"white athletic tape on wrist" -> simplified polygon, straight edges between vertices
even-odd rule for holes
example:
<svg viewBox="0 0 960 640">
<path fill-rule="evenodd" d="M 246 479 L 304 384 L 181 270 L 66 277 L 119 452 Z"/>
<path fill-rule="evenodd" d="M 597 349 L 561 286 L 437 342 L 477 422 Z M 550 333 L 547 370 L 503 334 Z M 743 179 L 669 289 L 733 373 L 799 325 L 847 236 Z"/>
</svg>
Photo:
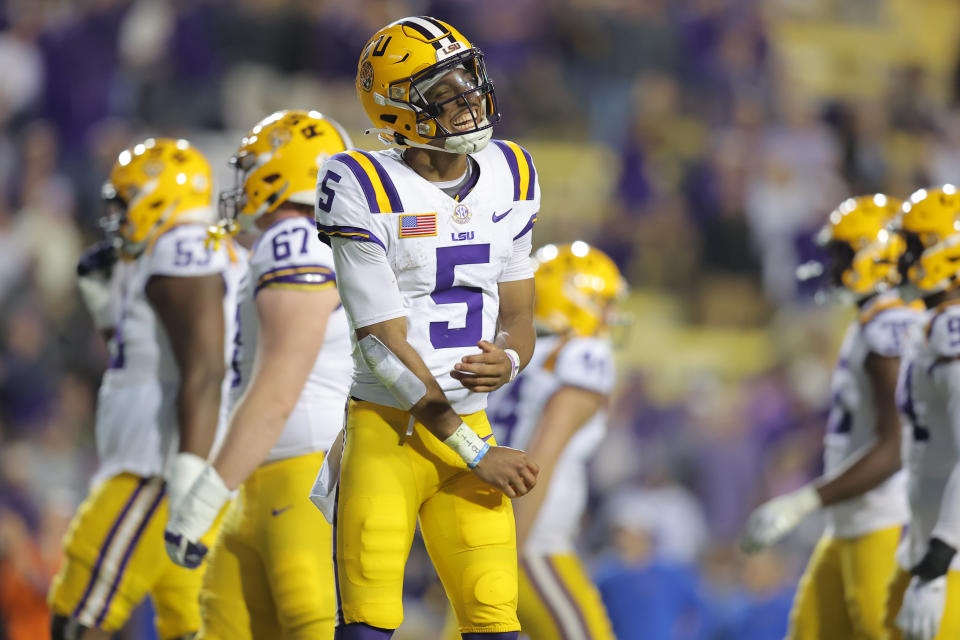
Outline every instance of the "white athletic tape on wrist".
<svg viewBox="0 0 960 640">
<path fill-rule="evenodd" d="M 469 468 L 474 468 L 489 450 L 490 446 L 469 427 L 465 423 L 461 422 L 456 431 L 442 442 L 452 449 L 462 458 Z"/>
<path fill-rule="evenodd" d="M 512 349 L 504 349 L 504 352 L 511 362 L 511 371 L 509 379 L 512 382 L 518 375 L 520 368 L 520 361 L 518 353 Z"/>
<path fill-rule="evenodd" d="M 211 465 L 207 465 L 203 471 L 194 482 L 178 509 L 175 510 L 174 519 L 178 521 L 181 526 L 181 530 L 190 541 L 197 541 L 207 533 L 213 525 L 217 516 L 225 503 L 230 499 L 231 493 L 218 473 Z"/>
<path fill-rule="evenodd" d="M 365 363 L 371 371 L 384 385 L 401 405 L 401 409 L 408 410 L 427 394 L 427 390 L 425 384 L 383 343 L 374 334 L 369 334 L 358 341 L 358 346 Z"/>
<path fill-rule="evenodd" d="M 187 494 L 190 488 L 206 467 L 207 463 L 205 459 L 193 453 L 181 452 L 176 455 L 170 463 L 165 474 L 165 478 L 167 485 L 167 493 L 172 509 L 178 508 L 180 502 Z"/>
</svg>

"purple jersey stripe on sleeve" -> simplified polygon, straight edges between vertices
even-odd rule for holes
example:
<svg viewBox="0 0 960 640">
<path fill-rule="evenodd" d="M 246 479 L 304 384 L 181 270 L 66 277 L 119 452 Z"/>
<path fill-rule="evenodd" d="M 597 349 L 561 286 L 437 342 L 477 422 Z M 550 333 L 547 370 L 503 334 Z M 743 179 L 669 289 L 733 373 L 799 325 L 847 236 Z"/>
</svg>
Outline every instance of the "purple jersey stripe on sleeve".
<svg viewBox="0 0 960 640">
<path fill-rule="evenodd" d="M 531 230 L 532 230 L 537 220 L 537 215 L 535 212 L 531 217 L 526 224 L 516 236 L 514 236 L 513 240 L 516 240 Z"/>
<path fill-rule="evenodd" d="M 526 200 L 533 200 L 535 195 L 536 171 L 531 157 L 527 151 L 521 147 L 519 147 L 525 159 L 529 170 L 529 178 L 527 188 L 527 192 L 524 198 Z"/>
<path fill-rule="evenodd" d="M 338 160 L 342 164 L 348 167 L 356 178 L 362 189 L 371 212 L 380 213 L 380 210 L 373 185 L 368 175 L 356 160 L 347 153 L 337 153 L 332 159 Z"/>
<path fill-rule="evenodd" d="M 254 295 L 264 288 L 274 285 L 287 285 L 292 284 L 309 286 L 321 288 L 331 283 L 335 283 L 335 275 L 331 272 L 308 272 L 302 273 L 275 276 L 261 281 L 255 288 Z"/>
<path fill-rule="evenodd" d="M 493 140 L 494 144 L 502 151 L 509 166 L 514 180 L 514 190 L 513 201 L 520 200 L 520 178 L 519 169 L 516 156 L 511 148 L 505 143 L 498 140 Z"/>
<path fill-rule="evenodd" d="M 389 201 L 392 212 L 403 212 L 402 204 L 396 187 L 389 175 L 380 162 L 371 154 L 362 150 L 356 150 L 369 160 L 374 167 L 386 193 Z"/>
<path fill-rule="evenodd" d="M 332 273 L 331 267 L 327 265 L 313 264 L 293 264 L 295 265 L 280 266 L 269 270 L 260 275 L 258 279 L 261 282 L 273 275 L 279 272 L 287 272 L 296 271 L 324 273 Z"/>
<path fill-rule="evenodd" d="M 345 238 L 358 241 L 371 242 L 380 246 L 386 251 L 385 244 L 376 236 L 366 229 L 348 226 L 326 225 L 317 222 L 318 232 L 329 237 L 332 236 Z"/>
</svg>

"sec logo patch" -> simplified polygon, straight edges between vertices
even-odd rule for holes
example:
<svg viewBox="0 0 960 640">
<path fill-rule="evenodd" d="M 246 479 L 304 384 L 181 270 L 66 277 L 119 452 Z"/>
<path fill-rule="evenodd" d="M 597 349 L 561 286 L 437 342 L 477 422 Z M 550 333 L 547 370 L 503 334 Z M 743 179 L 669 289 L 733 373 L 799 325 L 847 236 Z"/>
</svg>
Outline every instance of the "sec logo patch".
<svg viewBox="0 0 960 640">
<path fill-rule="evenodd" d="M 456 206 L 453 212 L 453 220 L 460 224 L 465 224 L 471 219 L 472 215 L 468 207 L 461 203 Z"/>
</svg>

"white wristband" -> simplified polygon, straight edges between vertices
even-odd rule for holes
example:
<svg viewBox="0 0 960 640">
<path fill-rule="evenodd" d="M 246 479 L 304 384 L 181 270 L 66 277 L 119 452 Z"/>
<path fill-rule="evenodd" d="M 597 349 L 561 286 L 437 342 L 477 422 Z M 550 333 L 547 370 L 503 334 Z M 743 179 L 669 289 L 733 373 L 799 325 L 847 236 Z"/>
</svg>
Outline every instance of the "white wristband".
<svg viewBox="0 0 960 640">
<path fill-rule="evenodd" d="M 468 426 L 465 423 L 461 422 L 456 431 L 442 442 L 455 451 L 471 469 L 477 465 L 490 448 L 488 443 L 481 438 Z"/>
<path fill-rule="evenodd" d="M 520 368 L 520 361 L 518 353 L 514 350 L 509 348 L 504 350 L 504 352 L 510 360 L 512 365 L 509 380 L 512 382 L 518 375 Z"/>
</svg>

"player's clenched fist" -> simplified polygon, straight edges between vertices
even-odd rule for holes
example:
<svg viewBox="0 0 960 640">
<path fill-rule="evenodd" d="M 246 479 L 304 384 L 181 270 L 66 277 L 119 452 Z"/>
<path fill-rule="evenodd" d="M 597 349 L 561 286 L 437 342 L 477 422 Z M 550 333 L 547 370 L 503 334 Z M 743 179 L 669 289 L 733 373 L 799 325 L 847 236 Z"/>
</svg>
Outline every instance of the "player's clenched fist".
<svg viewBox="0 0 960 640">
<path fill-rule="evenodd" d="M 495 446 L 488 451 L 473 469 L 474 473 L 484 481 L 499 489 L 510 498 L 518 498 L 529 492 L 535 486 L 540 467 L 528 457 L 526 453 L 520 450 L 507 447 Z"/>
</svg>

